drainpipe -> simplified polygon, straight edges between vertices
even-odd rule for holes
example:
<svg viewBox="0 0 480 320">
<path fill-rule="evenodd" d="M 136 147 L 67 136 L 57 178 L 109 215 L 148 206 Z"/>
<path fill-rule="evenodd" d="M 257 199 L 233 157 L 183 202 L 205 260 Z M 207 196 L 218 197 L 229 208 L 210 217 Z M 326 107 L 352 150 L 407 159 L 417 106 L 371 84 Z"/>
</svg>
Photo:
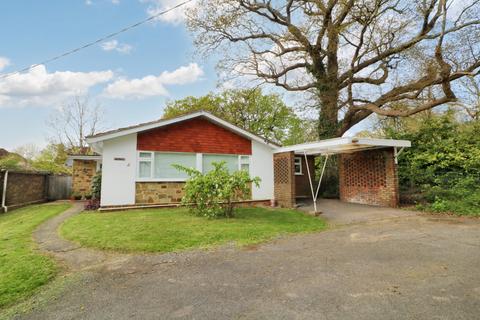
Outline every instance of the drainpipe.
<svg viewBox="0 0 480 320">
<path fill-rule="evenodd" d="M 2 200 L 1 205 L 4 212 L 5 213 L 7 213 L 8 209 L 6 205 L 5 206 L 6 200 L 7 185 L 8 179 L 8 170 L 5 170 L 5 172 L 3 184 Z"/>
</svg>

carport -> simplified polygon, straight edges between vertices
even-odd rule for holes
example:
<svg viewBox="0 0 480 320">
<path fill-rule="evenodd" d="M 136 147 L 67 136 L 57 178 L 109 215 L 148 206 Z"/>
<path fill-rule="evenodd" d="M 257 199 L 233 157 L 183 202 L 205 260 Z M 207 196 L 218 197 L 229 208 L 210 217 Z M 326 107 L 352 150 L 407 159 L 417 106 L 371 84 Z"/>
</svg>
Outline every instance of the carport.
<svg viewBox="0 0 480 320">
<path fill-rule="evenodd" d="M 317 201 L 322 180 L 329 157 L 333 155 L 339 155 L 339 180 L 340 200 L 348 202 L 382 206 L 397 207 L 399 202 L 397 168 L 397 158 L 405 147 L 410 147 L 412 142 L 405 140 L 343 137 L 283 147 L 276 150 L 274 156 L 274 187 L 275 199 L 281 207 L 296 207 L 296 199 L 300 196 L 307 197 L 312 199 L 315 213 L 317 210 Z M 315 180 L 315 157 L 325 157 L 317 183 Z"/>
</svg>

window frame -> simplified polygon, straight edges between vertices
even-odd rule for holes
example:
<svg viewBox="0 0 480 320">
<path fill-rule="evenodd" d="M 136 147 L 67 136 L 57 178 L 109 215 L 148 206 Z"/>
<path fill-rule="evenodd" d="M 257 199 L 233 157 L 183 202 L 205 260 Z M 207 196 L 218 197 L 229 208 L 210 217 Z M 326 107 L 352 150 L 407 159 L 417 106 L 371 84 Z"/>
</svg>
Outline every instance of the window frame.
<svg viewBox="0 0 480 320">
<path fill-rule="evenodd" d="M 188 178 L 154 178 L 155 168 L 155 153 L 180 154 L 190 154 L 195 155 L 196 159 L 196 167 L 195 169 L 203 173 L 203 155 L 221 155 L 238 156 L 238 171 L 242 170 L 241 168 L 242 164 L 248 164 L 248 173 L 250 174 L 252 163 L 252 156 L 250 155 L 226 154 L 208 153 L 182 152 L 155 151 L 137 150 L 136 173 L 136 182 L 185 182 Z M 140 162 L 151 162 L 150 171 L 150 177 L 140 177 Z M 140 153 L 150 153 L 150 158 L 144 158 L 140 157 Z"/>
<path fill-rule="evenodd" d="M 295 156 L 294 159 L 294 174 L 297 175 L 303 175 L 302 156 Z M 299 166 L 299 172 L 297 172 L 296 167 L 297 169 L 297 165 Z M 299 163 L 297 164 L 297 160 L 299 160 Z"/>
</svg>

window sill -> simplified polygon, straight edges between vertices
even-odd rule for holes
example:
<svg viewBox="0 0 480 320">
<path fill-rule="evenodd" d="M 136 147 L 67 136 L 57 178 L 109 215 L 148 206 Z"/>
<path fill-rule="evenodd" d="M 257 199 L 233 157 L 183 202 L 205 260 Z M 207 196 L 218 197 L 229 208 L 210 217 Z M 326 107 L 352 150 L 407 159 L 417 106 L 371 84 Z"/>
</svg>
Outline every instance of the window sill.
<svg viewBox="0 0 480 320">
<path fill-rule="evenodd" d="M 295 176 L 303 176 L 303 173 L 295 173 Z"/>
<path fill-rule="evenodd" d="M 188 180 L 185 178 L 138 178 L 137 177 L 136 182 L 185 182 Z"/>
</svg>

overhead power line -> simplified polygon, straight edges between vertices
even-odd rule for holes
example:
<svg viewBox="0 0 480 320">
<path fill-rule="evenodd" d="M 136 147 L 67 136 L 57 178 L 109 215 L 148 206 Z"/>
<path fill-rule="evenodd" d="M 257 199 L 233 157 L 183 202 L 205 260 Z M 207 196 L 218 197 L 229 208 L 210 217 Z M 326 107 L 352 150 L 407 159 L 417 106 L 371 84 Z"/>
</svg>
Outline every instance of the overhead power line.
<svg viewBox="0 0 480 320">
<path fill-rule="evenodd" d="M 76 48 L 40 62 L 18 70 L 4 74 L 0 74 L 0 79 L 4 79 L 19 73 L 25 72 L 37 67 L 41 65 L 45 65 L 52 62 L 73 54 L 90 47 L 100 43 L 117 36 L 118 35 L 140 26 L 157 18 L 165 14 L 183 6 L 193 1 L 194 0 L 187 0 L 170 8 L 160 12 L 145 19 L 123 28 L 115 32 L 111 33 L 96 40 L 85 44 Z"/>
</svg>

